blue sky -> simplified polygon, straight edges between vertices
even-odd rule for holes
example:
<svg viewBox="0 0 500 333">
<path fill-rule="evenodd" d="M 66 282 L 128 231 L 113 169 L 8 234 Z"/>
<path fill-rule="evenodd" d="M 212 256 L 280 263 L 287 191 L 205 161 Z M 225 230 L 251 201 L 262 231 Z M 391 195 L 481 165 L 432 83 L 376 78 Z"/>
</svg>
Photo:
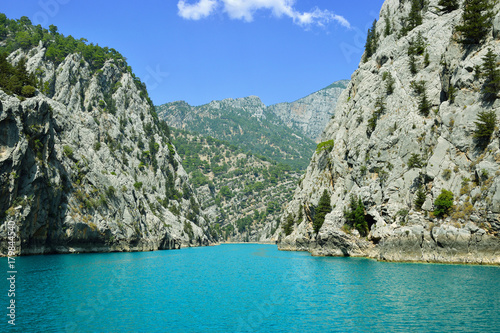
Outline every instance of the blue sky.
<svg viewBox="0 0 500 333">
<path fill-rule="evenodd" d="M 29 17 L 33 23 L 47 27 L 51 24 L 56 25 L 62 34 L 87 39 L 91 42 L 115 48 L 126 57 L 136 74 L 147 84 L 149 93 L 156 105 L 183 99 L 193 105 L 205 104 L 212 100 L 258 95 L 266 105 L 282 102 L 291 102 L 318 90 L 337 80 L 348 79 L 357 66 L 363 51 L 367 30 L 378 16 L 383 0 L 149 0 L 142 1 L 49 0 L 18 0 L 1 2 L 0 10 L 10 18 Z"/>
</svg>

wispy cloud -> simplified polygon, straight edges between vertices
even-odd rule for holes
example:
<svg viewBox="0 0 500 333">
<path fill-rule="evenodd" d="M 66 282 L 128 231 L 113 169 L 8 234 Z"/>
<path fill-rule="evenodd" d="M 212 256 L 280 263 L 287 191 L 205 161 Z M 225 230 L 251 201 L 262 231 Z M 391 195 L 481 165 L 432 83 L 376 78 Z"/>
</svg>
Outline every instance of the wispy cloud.
<svg viewBox="0 0 500 333">
<path fill-rule="evenodd" d="M 194 4 L 186 4 L 186 0 L 180 0 L 177 5 L 178 9 L 178 14 L 185 19 L 198 20 L 209 16 L 215 9 L 218 4 L 216 0 L 200 0 Z"/>
<path fill-rule="evenodd" d="M 219 7 L 232 19 L 239 19 L 248 22 L 253 21 L 255 13 L 260 10 L 270 10 L 275 17 L 288 17 L 292 19 L 295 24 L 302 26 L 306 28 L 313 25 L 324 26 L 331 22 L 335 22 L 349 29 L 351 27 L 349 22 L 343 17 L 328 10 L 323 10 L 316 8 L 308 12 L 302 12 L 298 11 L 294 8 L 295 0 L 199 0 L 198 2 L 187 4 L 185 0 L 180 0 L 178 3 L 179 15 L 186 19 L 198 20 L 209 16 Z"/>
</svg>

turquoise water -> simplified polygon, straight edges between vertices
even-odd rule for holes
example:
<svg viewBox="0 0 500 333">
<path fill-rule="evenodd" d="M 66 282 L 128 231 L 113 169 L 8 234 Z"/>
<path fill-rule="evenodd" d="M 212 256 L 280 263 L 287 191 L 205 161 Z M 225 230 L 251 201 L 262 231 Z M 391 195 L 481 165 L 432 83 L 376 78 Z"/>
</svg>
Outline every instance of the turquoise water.
<svg viewBox="0 0 500 333">
<path fill-rule="evenodd" d="M 500 269 L 496 267 L 386 263 L 354 258 L 317 258 L 305 253 L 278 251 L 275 245 L 223 245 L 214 247 L 140 253 L 120 253 L 36 256 L 16 258 L 16 328 L 7 323 L 8 289 L 6 278 L 0 286 L 3 291 L 0 331 L 27 332 L 409 332 L 500 332 Z M 7 258 L 0 258 L 0 265 L 7 275 Z"/>
</svg>

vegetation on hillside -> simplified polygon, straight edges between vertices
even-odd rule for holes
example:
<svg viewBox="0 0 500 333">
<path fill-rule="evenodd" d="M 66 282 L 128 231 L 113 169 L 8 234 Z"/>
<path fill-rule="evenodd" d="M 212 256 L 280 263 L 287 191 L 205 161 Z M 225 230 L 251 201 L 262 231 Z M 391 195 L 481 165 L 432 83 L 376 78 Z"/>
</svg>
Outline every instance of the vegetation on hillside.
<svg viewBox="0 0 500 333">
<path fill-rule="evenodd" d="M 492 11 L 493 7 L 493 1 L 489 0 L 469 0 L 464 2 L 464 9 L 462 17 L 462 24 L 456 27 L 457 31 L 462 33 L 461 43 L 465 45 L 470 45 L 479 44 L 484 39 L 491 28 L 491 21 L 494 15 Z"/>
<path fill-rule="evenodd" d="M 158 114 L 164 119 L 168 119 L 168 115 L 174 114 L 183 119 L 183 123 L 191 132 L 213 137 L 227 142 L 250 154 L 256 154 L 270 161 L 286 164 L 297 170 L 305 170 L 316 147 L 315 142 L 304 136 L 298 131 L 288 128 L 278 117 L 271 113 L 267 113 L 264 117 L 257 118 L 254 114 L 242 108 L 235 108 L 226 106 L 222 102 L 220 108 L 215 108 L 209 104 L 197 107 L 192 107 L 183 102 L 175 102 L 156 107 Z"/>
<path fill-rule="evenodd" d="M 324 222 L 326 215 L 332 211 L 331 203 L 331 199 L 330 195 L 326 189 L 325 189 L 319 201 L 318 206 L 315 211 L 315 213 L 313 223 L 313 228 L 315 233 L 318 233 L 322 226 Z"/>
<path fill-rule="evenodd" d="M 34 96 L 36 89 L 37 81 L 34 75 L 27 72 L 24 60 L 21 60 L 16 66 L 12 66 L 7 60 L 7 53 L 0 53 L 0 88 L 9 94 L 17 94 L 26 97 L 30 97 Z"/>
<path fill-rule="evenodd" d="M 300 174 L 292 170 L 289 165 L 272 161 L 264 157 L 247 153 L 242 149 L 228 142 L 183 131 L 172 128 L 172 138 L 179 154 L 182 158 L 183 167 L 188 173 L 202 203 L 201 209 L 208 211 L 215 209 L 218 214 L 212 231 L 213 235 L 221 238 L 241 241 L 252 240 L 250 236 L 254 235 L 268 224 L 273 224 L 265 236 L 270 236 L 276 230 L 283 207 L 291 198 Z"/>
</svg>

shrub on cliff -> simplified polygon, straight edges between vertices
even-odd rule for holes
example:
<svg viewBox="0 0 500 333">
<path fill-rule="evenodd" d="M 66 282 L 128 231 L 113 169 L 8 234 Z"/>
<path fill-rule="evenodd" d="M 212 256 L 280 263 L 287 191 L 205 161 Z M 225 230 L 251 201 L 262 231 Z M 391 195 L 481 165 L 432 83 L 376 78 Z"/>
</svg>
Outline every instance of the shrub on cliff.
<svg viewBox="0 0 500 333">
<path fill-rule="evenodd" d="M 453 11 L 459 8 L 459 5 L 458 0 L 440 0 L 438 4 L 441 8 L 440 9 L 441 12 L 448 13 Z"/>
<path fill-rule="evenodd" d="M 434 203 L 435 208 L 434 215 L 437 217 L 443 217 L 449 214 L 450 211 L 453 205 L 453 193 L 450 191 L 443 189 L 442 189 L 440 194 L 436 199 Z"/>
</svg>

